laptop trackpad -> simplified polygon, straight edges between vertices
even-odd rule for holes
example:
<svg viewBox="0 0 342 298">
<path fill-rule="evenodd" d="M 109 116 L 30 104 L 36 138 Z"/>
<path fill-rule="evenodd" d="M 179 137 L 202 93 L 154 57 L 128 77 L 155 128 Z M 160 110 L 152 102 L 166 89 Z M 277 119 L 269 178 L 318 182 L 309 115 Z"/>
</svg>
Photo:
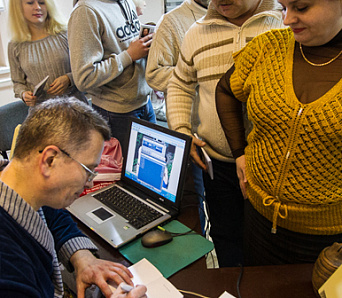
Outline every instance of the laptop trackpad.
<svg viewBox="0 0 342 298">
<path fill-rule="evenodd" d="M 114 217 L 115 215 L 108 210 L 103 207 L 100 207 L 86 213 L 86 215 L 96 222 L 97 224 L 101 224 L 106 221 Z"/>
</svg>

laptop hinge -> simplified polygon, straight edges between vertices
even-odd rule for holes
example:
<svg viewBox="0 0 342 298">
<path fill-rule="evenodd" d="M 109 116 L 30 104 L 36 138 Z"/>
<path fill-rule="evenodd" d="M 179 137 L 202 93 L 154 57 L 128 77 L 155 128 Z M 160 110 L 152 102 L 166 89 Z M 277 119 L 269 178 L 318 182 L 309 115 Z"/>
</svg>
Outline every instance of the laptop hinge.
<svg viewBox="0 0 342 298">
<path fill-rule="evenodd" d="M 147 199 L 145 200 L 152 204 L 157 208 L 162 210 L 167 213 L 170 211 L 157 204 L 151 200 L 149 199 Z"/>
</svg>

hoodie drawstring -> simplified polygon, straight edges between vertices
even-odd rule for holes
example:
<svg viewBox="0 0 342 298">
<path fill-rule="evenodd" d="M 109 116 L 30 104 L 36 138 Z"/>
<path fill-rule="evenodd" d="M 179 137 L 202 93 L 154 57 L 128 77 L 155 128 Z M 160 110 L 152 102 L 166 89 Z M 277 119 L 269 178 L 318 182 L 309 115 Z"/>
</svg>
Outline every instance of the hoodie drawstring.
<svg viewBox="0 0 342 298">
<path fill-rule="evenodd" d="M 124 0 L 122 4 L 122 0 L 118 0 L 117 2 L 121 9 L 125 17 L 127 25 L 128 24 L 129 24 L 134 27 L 133 15 L 132 14 L 131 9 L 127 1 L 128 0 Z"/>
</svg>

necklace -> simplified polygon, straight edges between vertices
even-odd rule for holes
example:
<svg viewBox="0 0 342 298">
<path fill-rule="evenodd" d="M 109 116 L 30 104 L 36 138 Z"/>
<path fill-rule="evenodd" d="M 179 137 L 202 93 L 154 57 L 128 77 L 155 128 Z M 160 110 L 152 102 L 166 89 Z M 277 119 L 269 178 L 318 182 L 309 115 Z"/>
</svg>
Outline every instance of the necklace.
<svg viewBox="0 0 342 298">
<path fill-rule="evenodd" d="M 339 53 L 339 54 L 327 62 L 319 64 L 314 63 L 308 60 L 304 54 L 302 47 L 302 46 L 301 42 L 299 45 L 300 47 L 300 51 L 303 58 L 306 62 L 313 66 L 315 66 L 319 67 L 327 65 L 331 63 L 337 59 L 342 53 L 342 49 Z"/>
</svg>

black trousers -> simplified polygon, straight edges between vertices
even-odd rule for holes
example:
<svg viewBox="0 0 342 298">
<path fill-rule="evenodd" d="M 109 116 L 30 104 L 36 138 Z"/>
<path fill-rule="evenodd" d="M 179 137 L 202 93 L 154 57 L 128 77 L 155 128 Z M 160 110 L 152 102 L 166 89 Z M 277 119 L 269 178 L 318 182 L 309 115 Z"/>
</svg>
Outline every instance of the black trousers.
<svg viewBox="0 0 342 298">
<path fill-rule="evenodd" d="M 335 242 L 342 242 L 342 234 L 332 235 L 314 235 L 298 233 L 282 228 L 278 226 L 276 235 L 271 233 L 272 223 L 255 210 L 250 202 L 246 199 L 245 204 L 245 219 L 244 242 L 244 254 L 245 266 L 255 266 L 272 265 L 304 263 L 314 263 L 320 253 L 325 247 L 330 246 Z"/>
<path fill-rule="evenodd" d="M 205 195 L 209 211 L 209 218 L 211 226 L 210 231 L 210 235 L 213 241 L 219 264 L 220 267 L 236 267 L 243 264 L 243 209 L 244 201 L 241 193 L 237 176 L 235 163 L 228 163 L 212 159 L 214 178 L 212 181 L 208 174 L 204 172 L 203 176 L 205 191 Z"/>
</svg>

